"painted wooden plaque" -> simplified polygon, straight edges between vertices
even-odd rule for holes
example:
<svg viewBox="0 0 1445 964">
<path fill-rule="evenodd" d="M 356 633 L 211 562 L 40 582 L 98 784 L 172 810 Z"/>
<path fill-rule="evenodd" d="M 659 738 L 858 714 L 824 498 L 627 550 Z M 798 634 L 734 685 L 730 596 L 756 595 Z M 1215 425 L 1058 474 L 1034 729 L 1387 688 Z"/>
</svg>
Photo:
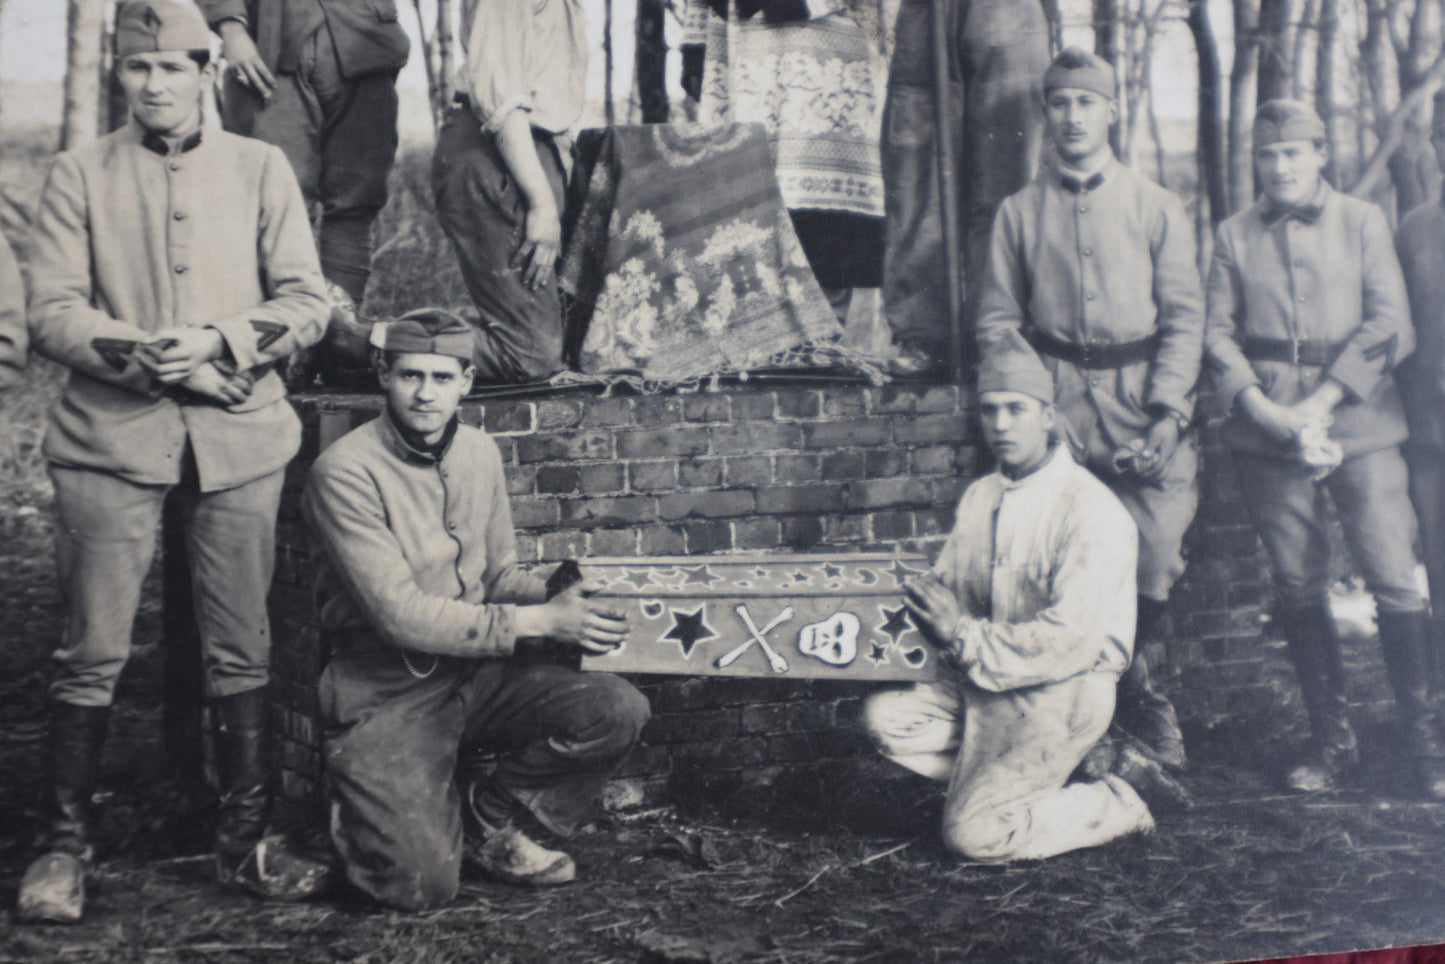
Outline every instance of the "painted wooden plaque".
<svg viewBox="0 0 1445 964">
<path fill-rule="evenodd" d="M 627 643 L 611 653 L 582 659 L 584 670 L 694 675 L 925 681 L 935 678 L 938 653 L 917 630 L 903 602 L 902 582 L 929 567 L 926 558 L 916 555 L 861 554 L 772 555 L 759 553 L 719 556 L 607 558 L 585 560 L 583 574 L 601 584 L 597 597 L 620 600 L 632 625 Z"/>
</svg>

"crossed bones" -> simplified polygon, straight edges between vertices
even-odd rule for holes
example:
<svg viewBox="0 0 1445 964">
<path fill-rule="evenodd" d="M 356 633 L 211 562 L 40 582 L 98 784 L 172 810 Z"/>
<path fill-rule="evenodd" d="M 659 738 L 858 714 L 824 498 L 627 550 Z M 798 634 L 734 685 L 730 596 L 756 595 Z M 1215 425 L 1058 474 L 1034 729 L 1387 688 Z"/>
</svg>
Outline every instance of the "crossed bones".
<svg viewBox="0 0 1445 964">
<path fill-rule="evenodd" d="M 793 617 L 794 613 L 792 606 L 787 606 L 781 611 L 760 630 L 755 625 L 746 604 L 738 604 L 735 609 L 752 636 L 733 650 L 717 658 L 714 665 L 720 669 L 729 666 L 755 643 L 760 647 L 767 658 L 771 669 L 775 673 L 786 673 L 789 667 L 787 661 L 768 644 L 765 638 L 770 631 Z"/>
</svg>

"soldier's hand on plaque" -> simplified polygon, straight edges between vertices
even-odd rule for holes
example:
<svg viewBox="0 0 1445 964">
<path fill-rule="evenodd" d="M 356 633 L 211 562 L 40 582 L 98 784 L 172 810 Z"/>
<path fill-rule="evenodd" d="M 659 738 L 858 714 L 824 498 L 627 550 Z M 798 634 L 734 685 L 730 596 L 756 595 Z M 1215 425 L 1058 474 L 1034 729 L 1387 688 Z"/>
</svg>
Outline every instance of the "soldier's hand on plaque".
<svg viewBox="0 0 1445 964">
<path fill-rule="evenodd" d="M 951 649 L 953 633 L 960 616 L 960 608 L 953 594 L 933 572 L 927 572 L 908 579 L 903 586 L 905 603 L 913 619 L 925 637 L 936 646 L 946 651 Z"/>
<path fill-rule="evenodd" d="M 625 642 L 629 628 L 625 614 L 617 601 L 595 598 L 596 583 L 584 580 L 561 593 L 539 608 L 542 612 L 546 626 L 544 635 L 561 642 L 575 646 L 585 653 L 596 655 L 609 652 Z"/>
</svg>

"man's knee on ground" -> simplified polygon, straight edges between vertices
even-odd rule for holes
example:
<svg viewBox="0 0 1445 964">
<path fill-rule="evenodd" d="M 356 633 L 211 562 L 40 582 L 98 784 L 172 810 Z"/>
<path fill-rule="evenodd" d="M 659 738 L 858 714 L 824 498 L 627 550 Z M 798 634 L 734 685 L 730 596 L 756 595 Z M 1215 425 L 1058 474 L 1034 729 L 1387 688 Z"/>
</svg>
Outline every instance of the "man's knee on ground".
<svg viewBox="0 0 1445 964">
<path fill-rule="evenodd" d="M 979 862 L 1002 862 L 1014 859 L 1018 851 L 1017 841 L 1020 824 L 1027 817 L 1011 807 L 992 807 L 973 811 L 966 811 L 952 820 L 945 819 L 943 834 L 945 844 L 950 851 Z"/>
<path fill-rule="evenodd" d="M 590 677 L 595 696 L 596 717 L 590 720 L 587 729 L 594 738 L 588 741 L 599 757 L 619 757 L 627 752 L 637 741 L 651 714 L 650 705 L 646 697 L 630 683 L 620 677 L 607 674 Z"/>
<path fill-rule="evenodd" d="M 449 903 L 459 891 L 461 858 L 459 850 L 447 845 L 434 834 L 407 832 L 405 827 L 392 828 L 398 832 L 389 839 L 386 851 L 364 849 L 364 844 L 348 840 L 345 826 L 338 829 L 338 847 L 346 866 L 346 874 L 351 883 L 378 902 L 387 906 L 410 911 L 431 909 Z"/>
<path fill-rule="evenodd" d="M 875 748 L 884 753 L 897 749 L 897 744 L 917 728 L 919 716 L 915 699 L 908 690 L 887 690 L 870 695 L 864 703 L 861 718 L 865 729 Z"/>
</svg>

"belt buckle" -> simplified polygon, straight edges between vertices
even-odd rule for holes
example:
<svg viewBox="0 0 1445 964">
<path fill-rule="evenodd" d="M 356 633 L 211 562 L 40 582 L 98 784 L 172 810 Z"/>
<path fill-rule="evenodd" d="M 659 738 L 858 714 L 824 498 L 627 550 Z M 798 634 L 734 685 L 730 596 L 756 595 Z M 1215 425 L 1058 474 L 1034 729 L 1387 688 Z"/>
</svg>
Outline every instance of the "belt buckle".
<svg viewBox="0 0 1445 964">
<path fill-rule="evenodd" d="M 1080 343 L 1081 358 L 1080 359 L 1080 367 L 1088 368 L 1092 368 L 1095 361 L 1096 343 L 1092 341 L 1085 341 Z"/>
<path fill-rule="evenodd" d="M 1291 364 L 1296 367 L 1301 366 L 1301 341 L 1297 338 L 1292 338 L 1290 343 L 1291 345 Z"/>
</svg>

